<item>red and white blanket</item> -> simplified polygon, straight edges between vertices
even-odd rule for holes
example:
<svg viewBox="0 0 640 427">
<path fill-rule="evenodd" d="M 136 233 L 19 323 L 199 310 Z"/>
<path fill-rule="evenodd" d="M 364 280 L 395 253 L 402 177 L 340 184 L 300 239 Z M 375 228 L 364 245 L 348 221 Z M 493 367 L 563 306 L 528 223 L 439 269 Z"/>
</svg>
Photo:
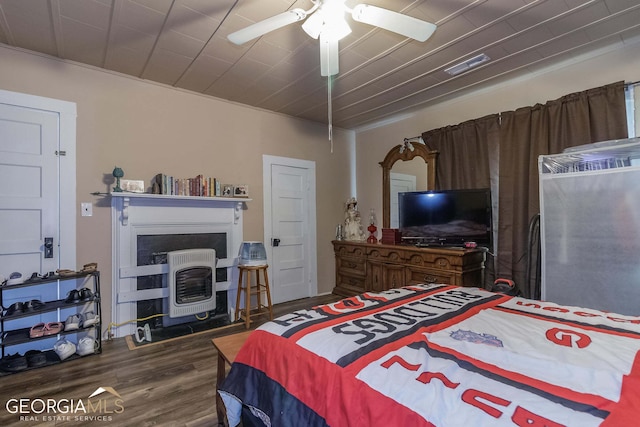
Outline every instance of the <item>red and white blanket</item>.
<svg viewBox="0 0 640 427">
<path fill-rule="evenodd" d="M 630 426 L 640 424 L 640 318 L 501 295 L 475 288 L 463 288 L 446 285 L 416 285 L 377 293 L 367 293 L 331 304 L 294 312 L 266 324 L 252 333 L 238 355 L 226 380 L 220 388 L 231 426 L 238 423 L 242 414 L 245 426 L 259 423 L 275 426 L 566 426 Z"/>
</svg>

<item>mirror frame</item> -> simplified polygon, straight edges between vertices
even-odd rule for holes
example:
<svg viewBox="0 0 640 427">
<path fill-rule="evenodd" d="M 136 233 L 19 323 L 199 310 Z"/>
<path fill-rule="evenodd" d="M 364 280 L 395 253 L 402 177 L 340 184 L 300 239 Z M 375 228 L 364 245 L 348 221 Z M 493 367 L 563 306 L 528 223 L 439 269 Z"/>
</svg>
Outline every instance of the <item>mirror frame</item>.
<svg viewBox="0 0 640 427">
<path fill-rule="evenodd" d="M 405 149 L 401 154 L 400 149 L 402 145 L 398 145 L 391 149 L 385 157 L 383 161 L 379 163 L 382 167 L 383 179 L 383 228 L 390 228 L 390 174 L 392 167 L 396 161 L 408 161 L 418 157 L 422 158 L 427 166 L 427 189 L 431 190 L 435 188 L 436 170 L 436 159 L 438 152 L 430 149 L 425 145 L 418 143 L 413 143 L 414 150 Z"/>
</svg>

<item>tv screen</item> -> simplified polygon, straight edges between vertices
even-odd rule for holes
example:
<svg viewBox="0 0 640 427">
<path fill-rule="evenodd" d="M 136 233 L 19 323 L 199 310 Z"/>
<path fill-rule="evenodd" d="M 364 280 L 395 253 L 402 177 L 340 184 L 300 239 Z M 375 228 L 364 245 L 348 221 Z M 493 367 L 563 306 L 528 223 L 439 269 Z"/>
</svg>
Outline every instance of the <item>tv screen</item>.
<svg viewBox="0 0 640 427">
<path fill-rule="evenodd" d="M 474 242 L 480 246 L 490 247 L 492 232 L 491 209 L 491 198 L 489 189 L 468 189 L 458 190 L 407 192 L 399 193 L 399 225 L 402 236 L 406 242 L 430 245 L 460 246 L 467 242 Z"/>
</svg>

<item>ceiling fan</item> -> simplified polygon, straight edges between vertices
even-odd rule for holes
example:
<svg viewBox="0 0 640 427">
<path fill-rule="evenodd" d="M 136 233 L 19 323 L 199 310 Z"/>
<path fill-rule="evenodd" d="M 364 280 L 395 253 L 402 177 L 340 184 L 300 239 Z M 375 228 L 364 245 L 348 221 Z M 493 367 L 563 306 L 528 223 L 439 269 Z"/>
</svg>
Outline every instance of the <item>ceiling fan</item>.
<svg viewBox="0 0 640 427">
<path fill-rule="evenodd" d="M 367 4 L 358 4 L 352 10 L 345 5 L 345 0 L 311 0 L 313 6 L 307 11 L 299 8 L 295 8 L 258 22 L 228 35 L 228 39 L 235 44 L 240 45 L 275 30 L 295 22 L 306 20 L 302 25 L 303 30 L 311 37 L 320 41 L 321 71 L 321 76 L 331 76 L 337 74 L 339 70 L 338 59 L 338 41 L 350 33 L 351 30 L 344 16 L 349 12 L 353 20 L 385 29 L 422 42 L 428 39 L 436 29 L 436 25 L 410 16 Z"/>
</svg>

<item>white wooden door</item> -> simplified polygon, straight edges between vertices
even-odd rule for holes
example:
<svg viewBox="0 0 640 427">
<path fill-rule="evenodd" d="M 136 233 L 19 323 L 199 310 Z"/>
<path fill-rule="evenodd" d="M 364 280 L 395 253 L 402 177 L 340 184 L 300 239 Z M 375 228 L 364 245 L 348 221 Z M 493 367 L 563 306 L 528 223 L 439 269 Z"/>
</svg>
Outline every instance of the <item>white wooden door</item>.
<svg viewBox="0 0 640 427">
<path fill-rule="evenodd" d="M 269 260 L 269 271 L 273 302 L 278 303 L 316 295 L 317 291 L 315 237 L 315 166 L 313 162 L 297 161 L 293 159 L 274 158 L 270 156 L 265 156 L 265 174 L 269 177 L 264 181 L 270 195 L 265 196 L 265 244 L 268 248 Z"/>
<path fill-rule="evenodd" d="M 398 209 L 398 193 L 403 192 L 416 191 L 416 177 L 412 175 L 397 173 L 390 173 L 390 228 L 398 228 L 399 224 Z"/>
<path fill-rule="evenodd" d="M 75 268 L 75 157 L 72 152 L 75 148 L 75 104 L 0 90 L 0 275 L 8 277 L 14 272 L 20 273 L 26 281 L 34 272 L 42 274 L 61 268 L 61 260 L 66 263 L 63 268 Z M 14 302 L 35 299 L 46 301 L 60 298 L 56 285 L 15 289 L 11 292 L 5 292 L 3 303 L 6 307 Z M 45 258 L 45 238 L 52 238 L 51 254 Z M 65 210 L 65 218 L 60 220 L 61 203 L 74 203 Z M 67 247 L 61 252 L 61 244 L 64 240 Z M 69 150 L 68 157 L 60 151 Z"/>
</svg>

